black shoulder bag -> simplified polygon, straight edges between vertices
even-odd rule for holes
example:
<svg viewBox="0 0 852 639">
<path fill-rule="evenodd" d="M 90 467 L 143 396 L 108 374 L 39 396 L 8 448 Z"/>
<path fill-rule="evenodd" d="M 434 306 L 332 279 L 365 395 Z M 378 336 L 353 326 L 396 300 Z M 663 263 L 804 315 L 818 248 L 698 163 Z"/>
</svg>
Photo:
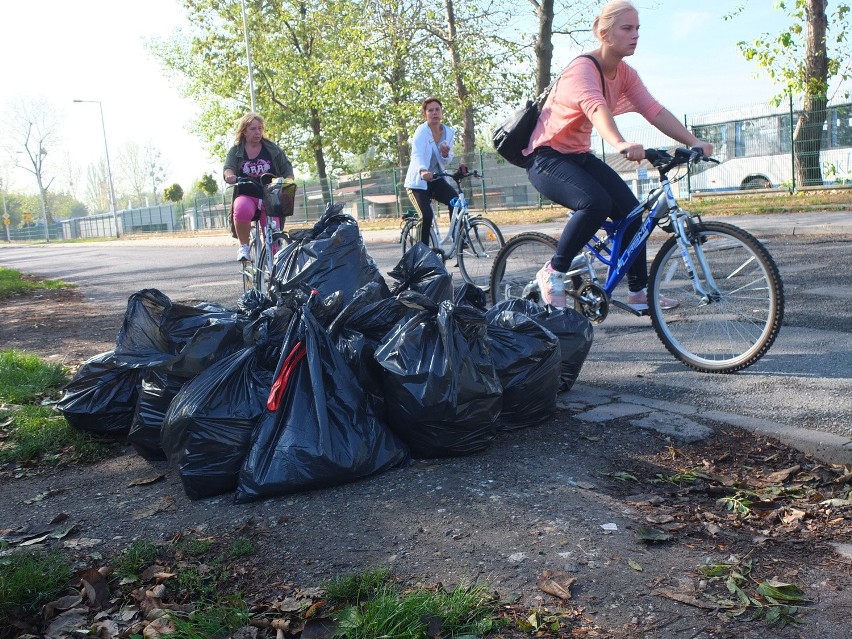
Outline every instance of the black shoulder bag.
<svg viewBox="0 0 852 639">
<path fill-rule="evenodd" d="M 539 118 L 541 108 L 554 85 L 558 80 L 561 74 L 534 100 L 528 100 L 526 106 L 516 111 L 493 131 L 492 140 L 497 153 L 513 165 L 525 168 L 529 159 L 521 153 L 529 144 L 530 138 Z M 602 69 L 597 59 L 590 55 L 585 54 L 577 57 L 585 57 L 591 59 L 595 64 L 600 74 L 604 98 L 606 96 L 606 88 Z"/>
</svg>

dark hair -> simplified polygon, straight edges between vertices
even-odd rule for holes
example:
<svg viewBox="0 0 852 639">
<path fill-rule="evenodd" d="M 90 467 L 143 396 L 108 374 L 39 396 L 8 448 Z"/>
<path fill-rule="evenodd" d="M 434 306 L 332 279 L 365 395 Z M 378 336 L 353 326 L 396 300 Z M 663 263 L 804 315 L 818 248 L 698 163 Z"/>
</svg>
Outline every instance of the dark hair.
<svg viewBox="0 0 852 639">
<path fill-rule="evenodd" d="M 443 110 L 443 105 L 441 101 L 437 97 L 431 96 L 425 99 L 422 103 L 422 112 L 425 113 L 428 105 L 433 102 L 437 102 Z"/>
</svg>

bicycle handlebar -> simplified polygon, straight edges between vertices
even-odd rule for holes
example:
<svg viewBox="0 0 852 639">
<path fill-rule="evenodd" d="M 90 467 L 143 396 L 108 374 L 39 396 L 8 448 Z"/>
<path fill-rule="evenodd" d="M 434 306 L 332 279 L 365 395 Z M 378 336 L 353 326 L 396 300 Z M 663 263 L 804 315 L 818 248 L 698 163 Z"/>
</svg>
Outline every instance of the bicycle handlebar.
<svg viewBox="0 0 852 639">
<path fill-rule="evenodd" d="M 432 173 L 433 178 L 450 177 L 458 183 L 467 178 L 478 177 L 483 177 L 477 170 L 469 171 L 465 166 L 462 170 L 463 165 L 453 173 L 441 172 Z"/>
<path fill-rule="evenodd" d="M 666 173 L 675 167 L 680 165 L 707 161 L 719 164 L 719 160 L 704 155 L 702 149 L 698 147 L 689 148 L 681 147 L 675 149 L 674 157 L 664 149 L 645 149 L 645 159 L 649 161 L 655 168 L 659 169 L 661 173 Z"/>
</svg>

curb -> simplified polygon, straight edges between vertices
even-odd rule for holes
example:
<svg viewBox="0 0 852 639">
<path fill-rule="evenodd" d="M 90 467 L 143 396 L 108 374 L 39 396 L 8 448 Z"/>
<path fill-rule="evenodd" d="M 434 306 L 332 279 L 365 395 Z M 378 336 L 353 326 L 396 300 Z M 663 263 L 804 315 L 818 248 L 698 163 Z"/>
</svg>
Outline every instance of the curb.
<svg viewBox="0 0 852 639">
<path fill-rule="evenodd" d="M 557 407 L 580 411 L 573 416 L 583 421 L 608 421 L 614 419 L 626 419 L 634 426 L 649 428 L 682 441 L 693 441 L 713 436 L 711 431 L 689 418 L 695 418 L 713 421 L 774 438 L 782 443 L 829 464 L 847 465 L 852 464 L 852 439 L 835 434 L 784 425 L 770 420 L 743 416 L 721 411 L 703 411 L 693 406 L 612 391 L 595 385 L 578 383 L 567 393 L 560 395 Z"/>
</svg>

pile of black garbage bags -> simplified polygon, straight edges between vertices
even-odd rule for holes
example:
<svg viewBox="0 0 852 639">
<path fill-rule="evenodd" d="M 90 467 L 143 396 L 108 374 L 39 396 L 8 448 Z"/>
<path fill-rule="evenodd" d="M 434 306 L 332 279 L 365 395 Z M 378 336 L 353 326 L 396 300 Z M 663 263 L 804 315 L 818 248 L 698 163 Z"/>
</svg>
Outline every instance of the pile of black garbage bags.
<svg viewBox="0 0 852 639">
<path fill-rule="evenodd" d="M 186 494 L 194 500 L 233 491 L 239 503 L 348 482 L 398 466 L 410 459 L 465 455 L 487 448 L 499 431 L 528 427 L 547 419 L 555 408 L 557 392 L 571 388 L 591 347 L 593 332 L 588 320 L 572 309 L 558 310 L 517 299 L 487 309 L 484 292 L 468 284 L 456 289 L 440 258 L 422 244 L 414 246 L 388 275 L 396 282 L 390 288 L 364 246 L 356 220 L 332 205 L 314 227 L 276 255 L 273 275 L 280 291 L 273 301 L 255 291 L 246 292 L 234 309 L 206 303 L 193 306 L 175 303 L 155 288 L 131 294 L 115 348 L 85 361 L 65 388 L 58 407 L 72 426 L 92 433 L 128 439 L 138 453 L 149 460 L 167 460 L 178 469 Z"/>
</svg>

